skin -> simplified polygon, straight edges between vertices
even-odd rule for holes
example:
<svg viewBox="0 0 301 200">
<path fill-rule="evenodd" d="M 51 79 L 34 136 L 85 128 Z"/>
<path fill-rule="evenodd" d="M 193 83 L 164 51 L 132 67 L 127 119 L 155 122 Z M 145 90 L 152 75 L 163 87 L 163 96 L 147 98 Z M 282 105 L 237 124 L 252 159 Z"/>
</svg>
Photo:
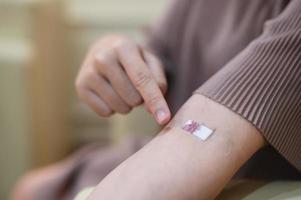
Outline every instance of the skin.
<svg viewBox="0 0 301 200">
<path fill-rule="evenodd" d="M 265 145 L 264 139 L 258 131 L 253 126 L 236 114 L 224 107 L 200 95 L 193 95 L 185 104 L 170 123 L 148 144 L 138 152 L 128 159 L 107 176 L 96 188 L 87 200 L 98 200 L 102 199 L 121 200 L 164 200 L 168 199 L 179 200 L 190 200 L 211 199 L 215 198 L 238 169 L 258 150 Z M 213 135 L 208 140 L 203 141 L 192 135 L 184 131 L 180 128 L 187 119 L 193 119 L 197 121 L 202 122 L 208 127 L 216 129 Z"/>
<path fill-rule="evenodd" d="M 162 125 L 168 122 L 171 116 L 168 106 L 164 98 L 164 94 L 167 88 L 167 83 L 160 60 L 158 59 L 144 47 L 139 46 L 134 41 L 124 36 L 115 35 L 102 38 L 93 45 L 87 55 L 83 63 L 75 83 L 78 96 L 92 108 L 101 116 L 107 117 L 116 112 L 122 114 L 126 114 L 134 107 L 139 105 L 144 102 L 147 109 L 155 118 L 158 123 Z"/>
<path fill-rule="evenodd" d="M 214 199 L 238 169 L 258 150 L 265 144 L 264 139 L 255 127 L 228 109 L 200 95 L 193 95 L 182 107 L 173 119 L 169 123 L 171 116 L 164 95 L 167 85 L 160 61 L 146 49 L 137 45 L 127 37 L 119 36 L 109 36 L 98 41 L 90 50 L 76 80 L 76 87 L 80 98 L 91 106 L 100 116 L 110 116 L 113 112 L 127 113 L 134 107 L 144 102 L 147 109 L 152 113 L 159 124 L 165 124 L 169 122 L 164 128 L 152 141 L 110 173 L 96 188 L 88 199 L 93 200 L 107 199 L 116 200 L 162 200 L 171 199 L 175 200 Z M 184 131 L 180 127 L 189 119 L 204 123 L 208 127 L 215 130 L 214 134 L 206 141 L 202 141 L 196 137 Z"/>
</svg>

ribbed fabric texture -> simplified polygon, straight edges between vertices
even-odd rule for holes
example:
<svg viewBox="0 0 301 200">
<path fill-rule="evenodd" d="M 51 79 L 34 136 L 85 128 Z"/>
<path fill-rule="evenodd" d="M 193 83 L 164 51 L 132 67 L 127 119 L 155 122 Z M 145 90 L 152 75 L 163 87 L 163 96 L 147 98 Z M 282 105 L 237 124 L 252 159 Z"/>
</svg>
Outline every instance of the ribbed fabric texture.
<svg viewBox="0 0 301 200">
<path fill-rule="evenodd" d="M 269 143 L 273 146 L 290 162 L 301 171 L 301 0 L 295 0 L 290 2 L 284 11 L 277 17 L 266 22 L 264 28 L 262 35 L 253 41 L 240 53 L 199 88 L 194 92 L 203 95 L 227 107 L 247 120 L 255 126 L 263 135 Z"/>
</svg>

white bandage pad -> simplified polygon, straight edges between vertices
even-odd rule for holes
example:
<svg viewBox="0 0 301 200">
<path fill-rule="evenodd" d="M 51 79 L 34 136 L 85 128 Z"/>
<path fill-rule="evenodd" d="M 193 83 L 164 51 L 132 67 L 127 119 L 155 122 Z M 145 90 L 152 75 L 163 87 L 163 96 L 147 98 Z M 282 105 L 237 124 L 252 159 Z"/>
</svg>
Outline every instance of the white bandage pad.
<svg viewBox="0 0 301 200">
<path fill-rule="evenodd" d="M 202 140 L 204 141 L 206 140 L 213 134 L 214 130 L 211 129 L 202 124 L 199 123 L 192 120 L 188 120 L 184 125 L 182 128 L 184 130 L 196 136 Z"/>
</svg>

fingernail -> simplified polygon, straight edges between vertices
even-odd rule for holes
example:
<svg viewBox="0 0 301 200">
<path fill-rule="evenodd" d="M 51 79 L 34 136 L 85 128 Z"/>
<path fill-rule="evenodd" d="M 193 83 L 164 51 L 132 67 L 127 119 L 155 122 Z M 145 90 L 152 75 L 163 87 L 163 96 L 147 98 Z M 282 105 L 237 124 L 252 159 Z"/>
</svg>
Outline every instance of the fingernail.
<svg viewBox="0 0 301 200">
<path fill-rule="evenodd" d="M 157 120 L 160 124 L 164 122 L 167 118 L 167 116 L 168 118 L 167 113 L 160 109 L 161 110 L 156 111 L 156 116 Z"/>
</svg>

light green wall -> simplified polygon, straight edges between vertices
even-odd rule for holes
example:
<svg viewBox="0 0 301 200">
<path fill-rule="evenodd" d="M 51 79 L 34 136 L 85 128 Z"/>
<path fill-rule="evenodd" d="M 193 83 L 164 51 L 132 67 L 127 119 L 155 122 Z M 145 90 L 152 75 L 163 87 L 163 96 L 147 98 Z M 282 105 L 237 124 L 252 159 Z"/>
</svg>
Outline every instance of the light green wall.
<svg viewBox="0 0 301 200">
<path fill-rule="evenodd" d="M 31 46 L 29 41 L 31 24 L 30 23 L 30 7 L 33 1 L 25 0 L 0 0 L 0 199 L 8 199 L 8 194 L 15 182 L 30 166 L 30 159 L 28 131 L 28 106 L 26 101 L 27 97 L 26 90 L 26 74 L 27 68 L 26 64 L 29 60 L 31 51 Z"/>
<path fill-rule="evenodd" d="M 29 156 L 28 125 L 28 106 L 26 100 L 26 80 L 25 75 L 26 67 L 24 64 L 29 56 L 26 44 L 13 45 L 14 41 L 10 42 L 11 45 L 3 45 L 6 41 L 0 41 L 0 42 L 3 46 L 0 47 L 0 199 L 7 199 L 8 192 L 10 191 L 12 186 L 18 177 L 28 169 L 30 164 Z"/>
</svg>

